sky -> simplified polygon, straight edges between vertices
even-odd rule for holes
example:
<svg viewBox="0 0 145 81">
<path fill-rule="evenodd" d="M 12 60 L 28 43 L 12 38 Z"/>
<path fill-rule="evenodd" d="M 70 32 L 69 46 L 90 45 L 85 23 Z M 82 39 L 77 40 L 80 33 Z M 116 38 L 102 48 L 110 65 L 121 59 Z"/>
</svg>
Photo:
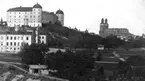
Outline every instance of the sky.
<svg viewBox="0 0 145 81">
<path fill-rule="evenodd" d="M 75 27 L 83 31 L 87 29 L 89 32 L 93 32 L 97 34 L 98 34 L 100 27 L 99 29 L 99 25 L 100 23 L 102 18 L 108 18 L 109 28 L 128 28 L 130 33 L 132 33 L 136 35 L 143 35 L 141 34 L 145 33 L 145 0 L 0 0 L 0 17 L 4 19 L 2 20 L 6 20 L 6 11 L 10 8 L 22 6 L 23 7 L 31 7 L 38 2 L 43 8 L 44 11 L 55 12 L 59 9 L 63 10 L 64 14 L 64 25 L 68 27 L 75 28 Z"/>
</svg>

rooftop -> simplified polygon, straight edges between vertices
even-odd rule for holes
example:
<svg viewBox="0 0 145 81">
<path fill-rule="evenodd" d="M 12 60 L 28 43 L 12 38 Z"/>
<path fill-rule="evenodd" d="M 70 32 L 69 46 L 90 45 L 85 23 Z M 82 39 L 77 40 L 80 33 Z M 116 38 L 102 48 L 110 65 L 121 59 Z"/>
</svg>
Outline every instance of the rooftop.
<svg viewBox="0 0 145 81">
<path fill-rule="evenodd" d="M 32 8 L 34 7 L 14 7 L 16 8 L 11 8 L 8 10 L 7 11 L 7 12 L 16 11 L 24 12 L 28 11 L 32 11 Z"/>
<path fill-rule="evenodd" d="M 48 67 L 45 65 L 29 65 L 30 68 L 35 69 L 46 69 Z"/>
</svg>

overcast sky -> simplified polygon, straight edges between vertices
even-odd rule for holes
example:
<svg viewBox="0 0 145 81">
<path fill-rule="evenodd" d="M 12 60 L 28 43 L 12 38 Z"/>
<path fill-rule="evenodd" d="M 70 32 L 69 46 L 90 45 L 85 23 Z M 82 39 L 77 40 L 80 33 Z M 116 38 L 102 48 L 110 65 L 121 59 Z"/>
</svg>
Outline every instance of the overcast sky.
<svg viewBox="0 0 145 81">
<path fill-rule="evenodd" d="M 109 27 L 112 28 L 128 28 L 130 32 L 137 35 L 142 35 L 140 34 L 145 33 L 145 0 L 0 0 L 0 17 L 2 17 L 5 21 L 6 19 L 6 11 L 10 8 L 22 6 L 27 7 L 31 7 L 38 2 L 43 8 L 43 10 L 51 12 L 56 12 L 56 10 L 61 9 L 64 11 L 65 17 L 65 23 L 64 21 L 65 26 L 72 27 L 72 28 L 76 27 L 81 30 L 83 30 L 87 29 L 91 32 L 97 33 L 98 34 L 99 29 L 99 25 L 101 21 L 102 16 L 103 17 L 108 19 Z"/>
</svg>

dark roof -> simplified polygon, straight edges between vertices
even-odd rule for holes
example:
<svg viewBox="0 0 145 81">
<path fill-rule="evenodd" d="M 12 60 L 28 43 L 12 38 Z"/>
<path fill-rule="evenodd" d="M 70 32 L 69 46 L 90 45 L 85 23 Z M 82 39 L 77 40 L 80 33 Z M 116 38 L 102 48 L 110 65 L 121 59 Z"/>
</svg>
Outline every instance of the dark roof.
<svg viewBox="0 0 145 81">
<path fill-rule="evenodd" d="M 33 8 L 42 8 L 42 6 L 41 5 L 37 3 L 37 4 L 34 5 Z"/>
<path fill-rule="evenodd" d="M 64 14 L 62 10 L 61 11 L 60 9 L 56 11 L 56 14 Z"/>
<path fill-rule="evenodd" d="M 11 8 L 8 10 L 7 11 L 7 12 L 14 11 L 18 11 L 23 12 L 28 11 L 32 11 L 32 7 L 14 7 L 16 8 Z"/>
</svg>

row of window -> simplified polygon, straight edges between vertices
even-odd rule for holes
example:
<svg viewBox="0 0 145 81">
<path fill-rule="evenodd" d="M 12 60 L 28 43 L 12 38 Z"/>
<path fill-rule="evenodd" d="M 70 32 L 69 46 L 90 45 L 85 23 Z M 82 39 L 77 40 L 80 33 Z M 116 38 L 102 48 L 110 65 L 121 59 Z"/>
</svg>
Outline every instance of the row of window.
<svg viewBox="0 0 145 81">
<path fill-rule="evenodd" d="M 7 36 L 7 40 L 21 40 L 19 39 L 23 40 L 23 37 L 18 37 L 14 36 L 16 37 L 11 36 Z M 3 40 L 5 38 L 2 36 L 0 36 L 0 40 Z M 29 40 L 29 37 L 26 37 L 26 40 Z"/>
<path fill-rule="evenodd" d="M 32 12 L 24 12 L 26 13 L 22 12 L 23 13 L 19 12 L 14 12 L 14 15 L 15 14 L 19 14 L 17 13 L 22 14 L 24 13 L 25 14 L 32 14 Z M 41 10 L 36 11 L 40 14 Z M 9 12 L 11 15 L 13 12 Z M 35 8 L 34 11 L 33 13 L 35 13 Z"/>
<path fill-rule="evenodd" d="M 18 35 L 18 37 L 14 36 L 16 37 L 11 36 L 7 36 L 7 40 L 23 40 L 23 37 L 19 37 Z M 29 37 L 26 37 L 26 40 L 29 40 Z"/>
<path fill-rule="evenodd" d="M 23 37 L 17 36 L 19 37 L 13 36 L 7 36 L 7 40 L 23 40 Z M 0 39 L 3 40 L 5 38 L 2 36 L 0 36 Z M 44 39 L 44 36 L 41 36 L 41 39 Z M 26 37 L 26 40 L 29 40 L 29 37 Z"/>
<path fill-rule="evenodd" d="M 12 48 L 6 48 L 7 51 L 18 51 L 22 48 L 14 48 L 10 47 Z M 6 49 L 4 48 L 0 48 L 0 51 L 4 51 Z"/>
<path fill-rule="evenodd" d="M 9 18 L 13 18 L 12 17 L 16 18 L 16 16 L 9 16 Z M 30 18 L 34 17 L 35 18 L 37 16 L 30 16 Z M 20 18 L 23 16 L 18 16 Z M 24 16 L 25 18 L 29 16 Z M 37 17 L 40 18 L 40 15 Z"/>
<path fill-rule="evenodd" d="M 38 21 L 34 20 L 34 21 L 28 21 L 27 19 L 27 21 L 24 19 L 23 23 L 24 21 L 27 22 L 33 23 L 34 22 L 34 23 L 37 22 L 41 22 L 41 20 L 39 18 Z M 14 23 L 19 22 L 20 24 L 20 20 L 18 21 L 17 22 L 15 18 Z M 13 22 L 11 20 L 8 22 Z"/>
<path fill-rule="evenodd" d="M 6 45 L 9 46 L 20 46 L 24 43 L 22 42 L 7 42 Z"/>
</svg>

